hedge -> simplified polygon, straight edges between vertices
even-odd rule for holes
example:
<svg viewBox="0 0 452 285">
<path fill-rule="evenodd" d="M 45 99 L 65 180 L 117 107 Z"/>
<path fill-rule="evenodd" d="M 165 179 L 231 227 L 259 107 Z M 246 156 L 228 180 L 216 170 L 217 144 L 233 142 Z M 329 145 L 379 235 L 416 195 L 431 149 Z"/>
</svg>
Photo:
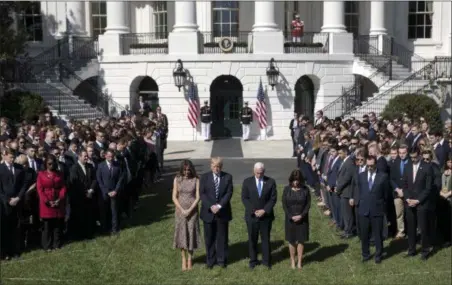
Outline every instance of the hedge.
<svg viewBox="0 0 452 285">
<path fill-rule="evenodd" d="M 441 119 L 441 111 L 439 105 L 435 101 L 435 100 L 425 95 L 415 94 L 402 94 L 390 99 L 388 103 L 385 108 L 381 114 L 382 117 L 391 120 L 395 118 L 400 118 L 402 114 L 406 113 L 408 117 L 415 121 L 419 121 L 419 118 L 422 117 L 429 123 L 430 130 L 437 131 L 443 131 L 443 123 Z"/>
<path fill-rule="evenodd" d="M 0 116 L 5 117 L 17 122 L 24 120 L 36 120 L 41 113 L 45 110 L 45 106 L 42 97 L 38 95 L 29 92 L 16 90 L 6 92 L 0 100 Z"/>
</svg>

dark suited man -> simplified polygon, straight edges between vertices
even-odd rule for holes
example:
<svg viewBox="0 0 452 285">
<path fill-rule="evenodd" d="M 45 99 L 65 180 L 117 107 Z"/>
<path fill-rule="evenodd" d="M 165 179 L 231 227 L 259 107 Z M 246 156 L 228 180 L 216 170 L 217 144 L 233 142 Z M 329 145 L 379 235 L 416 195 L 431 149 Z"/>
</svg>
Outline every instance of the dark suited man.
<svg viewBox="0 0 452 285">
<path fill-rule="evenodd" d="M 65 162 L 68 169 L 71 169 L 73 165 L 77 163 L 78 159 L 77 151 L 78 147 L 77 143 L 73 142 L 71 144 L 70 142 L 69 148 L 64 154 Z"/>
<path fill-rule="evenodd" d="M 262 264 L 271 270 L 271 257 L 270 234 L 274 217 L 273 207 L 275 206 L 277 199 L 277 193 L 275 180 L 265 175 L 265 168 L 263 163 L 257 162 L 254 166 L 254 176 L 247 178 L 243 181 L 241 198 L 245 208 L 245 220 L 247 225 L 248 233 L 249 252 L 250 258 L 249 265 L 250 269 L 254 269 L 259 263 L 257 259 L 257 248 L 259 233 L 261 237 L 262 251 Z"/>
<path fill-rule="evenodd" d="M 348 146 L 340 146 L 338 154 L 343 161 L 342 165 L 340 166 L 336 181 L 336 194 L 340 197 L 341 209 L 342 218 L 344 223 L 344 231 L 341 235 L 341 237 L 347 239 L 353 237 L 354 214 L 353 209 L 353 205 L 350 205 L 349 201 L 352 197 L 353 191 L 353 178 L 356 172 L 356 166 L 355 161 L 352 156 L 348 154 Z"/>
<path fill-rule="evenodd" d="M 415 148 L 410 153 L 411 162 L 406 165 L 403 177 L 403 198 L 405 201 L 405 212 L 407 224 L 408 244 L 408 251 L 407 256 L 411 257 L 416 255 L 416 248 L 417 228 L 419 227 L 421 234 L 421 259 L 426 260 L 432 251 L 430 240 L 430 223 L 429 219 L 433 218 L 432 211 L 436 202 L 432 198 L 431 194 L 433 183 L 433 172 L 430 164 L 421 160 L 419 150 Z"/>
<path fill-rule="evenodd" d="M 3 163 L 0 164 L 0 189 L 1 233 L 1 259 L 9 260 L 11 257 L 15 258 L 19 256 L 18 222 L 18 203 L 24 196 L 28 183 L 25 179 L 25 173 L 21 167 L 13 163 L 14 156 L 11 150 L 6 150 L 3 156 Z"/>
<path fill-rule="evenodd" d="M 200 196 L 202 203 L 200 217 L 204 224 L 204 236 L 206 248 L 206 262 L 207 268 L 211 269 L 216 264 L 224 268 L 227 266 L 228 248 L 228 235 L 229 223 L 232 219 L 232 214 L 230 202 L 233 192 L 233 180 L 231 175 L 222 171 L 223 161 L 218 157 L 211 160 L 211 172 L 204 173 L 200 180 Z"/>
<path fill-rule="evenodd" d="M 358 215 L 360 231 L 362 257 L 363 262 L 370 260 L 370 253 L 369 249 L 370 245 L 370 232 L 372 234 L 376 249 L 375 258 L 375 263 L 381 263 L 383 248 L 383 235 L 384 219 L 386 204 L 389 200 L 390 186 L 387 174 L 377 171 L 376 164 L 376 156 L 369 156 L 366 160 L 367 170 L 359 174 L 353 199 L 349 202 L 356 205 L 358 209 Z"/>
<path fill-rule="evenodd" d="M 100 192 L 99 210 L 104 231 L 110 231 L 113 235 L 119 233 L 119 228 L 118 209 L 119 205 L 118 196 L 123 184 L 124 176 L 119 165 L 113 159 L 114 155 L 113 150 L 107 150 L 105 153 L 105 161 L 99 164 L 96 175 L 97 180 L 101 193 Z"/>
<path fill-rule="evenodd" d="M 69 185 L 69 198 L 71 209 L 71 214 L 69 227 L 73 237 L 78 238 L 90 238 L 93 236 L 95 227 L 94 211 L 95 207 L 96 197 L 95 191 L 97 186 L 96 173 L 94 168 L 88 161 L 88 155 L 86 151 L 81 151 L 78 156 L 77 163 L 73 164 L 70 170 L 68 187 Z"/>
</svg>

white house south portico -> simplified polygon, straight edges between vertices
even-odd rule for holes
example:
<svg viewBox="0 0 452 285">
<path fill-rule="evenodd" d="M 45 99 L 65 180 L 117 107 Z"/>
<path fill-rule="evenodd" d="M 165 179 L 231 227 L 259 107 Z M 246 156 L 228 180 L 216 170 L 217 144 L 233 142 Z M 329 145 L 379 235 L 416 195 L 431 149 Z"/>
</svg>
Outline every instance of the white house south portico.
<svg viewBox="0 0 452 285">
<path fill-rule="evenodd" d="M 437 57 L 450 56 L 451 2 L 420 1 L 400 2 L 368 1 L 147 1 L 46 2 L 39 2 L 42 14 L 62 24 L 55 27 L 55 34 L 93 38 L 99 57 L 93 61 L 98 67 L 98 85 L 116 107 L 128 105 L 134 110 L 139 95 L 146 98 L 152 106 L 160 105 L 168 117 L 170 128 L 168 140 L 202 140 L 200 125 L 193 129 L 187 118 L 189 84 L 195 84 L 197 102 L 209 101 L 215 120 L 211 132 L 220 136 L 241 136 L 241 128 L 236 127 L 238 112 L 246 100 L 255 111 L 259 83 L 262 79 L 267 109 L 266 140 L 289 139 L 288 127 L 294 112 L 312 117 L 317 110 L 323 110 L 328 117 L 358 115 L 364 112 L 358 107 L 372 96 L 385 97 L 384 92 L 407 78 Z M 38 54 L 39 50 L 55 42 L 45 30 L 41 30 L 41 36 L 34 30 L 34 44 L 29 46 L 31 54 Z M 180 60 L 186 73 L 185 83 L 178 87 L 174 79 L 174 71 Z M 294 41 L 292 22 L 296 14 L 303 22 L 303 35 Z M 278 72 L 276 85 L 270 81 L 267 72 L 272 59 Z M 251 125 L 250 139 L 261 139 L 258 123 L 254 121 Z M 94 76 L 83 68 L 76 73 L 83 81 Z M 389 57 L 394 59 L 390 74 L 381 68 L 389 63 Z M 421 88 L 425 82 L 418 80 Z"/>
<path fill-rule="evenodd" d="M 306 33 L 311 39 L 321 43 L 321 47 L 311 53 L 289 53 L 281 25 L 276 20 L 277 2 L 265 1 L 254 1 L 255 21 L 248 26 L 252 29 L 234 32 L 231 25 L 228 30 L 213 36 L 213 41 L 218 42 L 220 38 L 230 38 L 236 48 L 245 41 L 248 45 L 244 53 L 206 51 L 205 37 L 212 37 L 205 30 L 200 32 L 195 7 L 201 3 L 176 1 L 174 5 L 175 11 L 174 27 L 168 36 L 167 53 L 153 54 L 124 54 L 124 45 L 128 43 L 120 36 L 124 29 L 113 33 L 107 28 L 108 33 L 99 36 L 99 47 L 102 54 L 101 68 L 104 75 L 105 87 L 117 103 L 131 105 L 130 98 L 137 98 L 136 87 L 129 88 L 130 84 L 136 85 L 136 78 L 150 77 L 158 87 L 158 102 L 168 117 L 171 127 L 168 140 L 190 140 L 194 138 L 202 139 L 200 125 L 194 131 L 187 119 L 188 105 L 187 97 L 188 85 L 179 92 L 173 81 L 173 71 L 177 64 L 177 60 L 181 59 L 191 81 L 195 83 L 199 102 L 209 101 L 213 111 L 212 135 L 241 136 L 241 128 L 234 125 L 239 124 L 238 115 L 244 101 L 248 101 L 251 108 L 255 109 L 258 85 L 261 79 L 264 84 L 268 120 L 267 139 L 287 139 L 287 127 L 295 109 L 311 115 L 333 99 L 339 96 L 343 85 L 350 86 L 354 79 L 351 71 L 353 59 L 352 35 L 343 30 L 332 30 L 327 33 Z M 268 84 L 266 73 L 271 58 L 275 59 L 275 64 L 279 70 L 278 83 L 273 90 Z M 251 129 L 251 139 L 257 139 L 260 134 L 259 126 L 253 122 Z M 329 37 L 330 33 L 342 33 L 337 37 Z M 331 21 L 331 28 L 339 25 Z M 231 3 L 240 7 L 241 2 Z M 113 22 L 112 26 L 122 26 Z M 121 78 L 119 74 L 128 75 Z M 231 84 L 227 86 L 228 77 Z M 116 3 L 115 8 L 122 6 Z M 119 43 L 118 47 L 114 47 L 115 43 Z M 216 5 L 213 1 L 209 5 Z"/>
</svg>

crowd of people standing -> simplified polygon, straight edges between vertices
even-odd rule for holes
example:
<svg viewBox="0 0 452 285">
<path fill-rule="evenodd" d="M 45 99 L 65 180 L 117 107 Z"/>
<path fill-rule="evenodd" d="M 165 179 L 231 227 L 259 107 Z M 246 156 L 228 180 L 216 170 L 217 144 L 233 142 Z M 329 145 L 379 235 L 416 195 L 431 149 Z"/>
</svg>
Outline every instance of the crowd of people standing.
<svg viewBox="0 0 452 285">
<path fill-rule="evenodd" d="M 349 239 L 357 235 L 361 238 L 363 261 L 370 259 L 369 245 L 374 244 L 376 248 L 375 262 L 380 263 L 383 256 L 383 240 L 392 236 L 397 240 L 407 238 L 409 243 L 407 257 L 416 256 L 416 243 L 419 235 L 421 244 L 421 259 L 428 259 L 435 246 L 449 246 L 451 239 L 451 219 L 452 192 L 451 173 L 452 163 L 451 140 L 452 125 L 448 121 L 444 130 L 430 130 L 428 122 L 422 117 L 415 120 L 404 115 L 391 121 L 379 118 L 373 113 L 364 116 L 362 120 L 337 118 L 333 120 L 324 117 L 322 111 L 317 111 L 315 121 L 310 121 L 308 117 L 296 115 L 290 126 L 293 140 L 293 154 L 297 157 L 298 165 L 318 199 L 318 206 L 324 208 L 324 214 L 330 218 L 330 225 L 342 239 Z"/>
<path fill-rule="evenodd" d="M 1 256 L 3 260 L 18 258 L 23 251 L 41 245 L 44 250 L 49 251 L 60 249 L 64 241 L 72 240 L 89 239 L 99 234 L 118 235 L 122 219 L 127 219 L 138 206 L 139 195 L 142 189 L 147 189 L 160 181 L 163 169 L 163 158 L 168 132 L 168 119 L 159 106 L 153 111 L 142 105 L 135 114 L 125 110 L 120 118 L 107 117 L 89 121 L 70 121 L 62 125 L 48 110 L 33 121 L 13 122 L 6 118 L 0 118 L 0 148 L 2 159 L 0 166 Z"/>
</svg>

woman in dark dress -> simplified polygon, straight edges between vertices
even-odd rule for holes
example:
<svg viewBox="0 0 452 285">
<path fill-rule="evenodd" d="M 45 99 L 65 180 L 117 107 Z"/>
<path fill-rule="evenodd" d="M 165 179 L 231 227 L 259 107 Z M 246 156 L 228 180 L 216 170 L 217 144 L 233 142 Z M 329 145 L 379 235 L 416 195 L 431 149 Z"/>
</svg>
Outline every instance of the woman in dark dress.
<svg viewBox="0 0 452 285">
<path fill-rule="evenodd" d="M 289 244 L 289 250 L 292 270 L 296 268 L 295 261 L 295 255 L 297 252 L 297 265 L 298 269 L 302 269 L 302 261 L 305 241 L 306 243 L 309 239 L 309 214 L 308 216 L 311 201 L 310 192 L 305 183 L 302 173 L 298 170 L 293 170 L 289 178 L 289 185 L 285 186 L 282 198 L 282 203 L 285 214 L 285 237 Z"/>
</svg>

